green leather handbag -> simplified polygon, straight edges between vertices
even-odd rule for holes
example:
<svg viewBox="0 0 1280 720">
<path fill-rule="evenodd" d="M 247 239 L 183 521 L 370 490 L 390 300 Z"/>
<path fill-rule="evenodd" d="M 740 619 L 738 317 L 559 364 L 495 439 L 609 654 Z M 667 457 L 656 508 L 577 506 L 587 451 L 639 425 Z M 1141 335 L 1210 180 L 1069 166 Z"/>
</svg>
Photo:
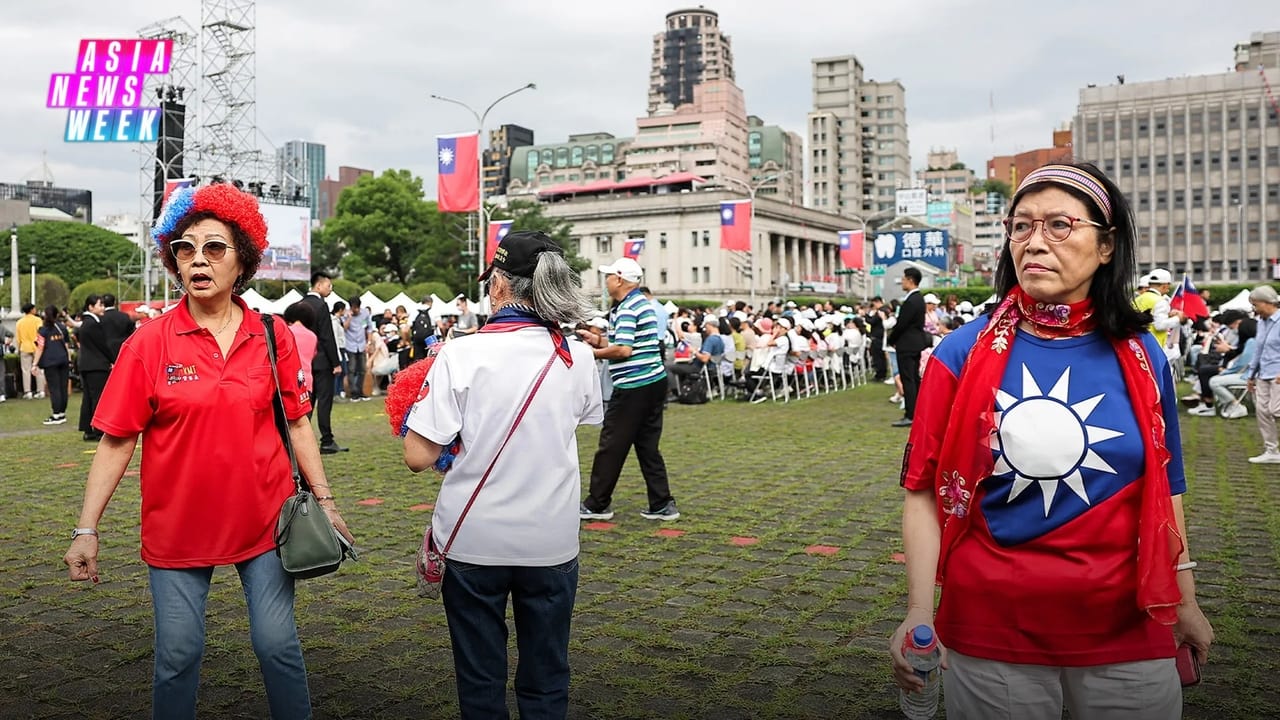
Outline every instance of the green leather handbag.
<svg viewBox="0 0 1280 720">
<path fill-rule="evenodd" d="M 302 579 L 315 577 L 336 571 L 345 557 L 358 558 L 356 551 L 337 531 L 305 481 L 299 469 L 289 433 L 280 390 L 277 370 L 273 317 L 263 315 L 268 354 L 276 389 L 273 400 L 275 423 L 289 458 L 295 492 L 284 501 L 280 511 L 274 536 L 276 550 L 285 571 L 296 578 Z"/>
</svg>

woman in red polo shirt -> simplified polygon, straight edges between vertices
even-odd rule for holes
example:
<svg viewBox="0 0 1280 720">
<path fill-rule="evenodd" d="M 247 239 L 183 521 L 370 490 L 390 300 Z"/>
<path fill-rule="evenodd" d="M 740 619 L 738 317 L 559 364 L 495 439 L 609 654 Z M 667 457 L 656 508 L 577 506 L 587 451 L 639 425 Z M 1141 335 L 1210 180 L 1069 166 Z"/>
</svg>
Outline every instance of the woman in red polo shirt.
<svg viewBox="0 0 1280 720">
<path fill-rule="evenodd" d="M 131 460 L 140 434 L 144 437 L 141 477 L 141 556 L 148 566 L 155 618 L 153 717 L 194 718 L 203 647 L 205 606 L 214 566 L 235 565 L 246 595 L 252 643 L 262 671 L 272 718 L 309 718 L 311 714 L 307 680 L 294 617 L 294 580 L 282 569 L 272 536 L 281 503 L 293 492 L 289 462 L 273 420 L 274 391 L 262 318 L 236 295 L 254 275 L 267 244 L 266 227 L 255 198 L 226 184 L 176 190 L 153 231 L 161 261 L 187 292 L 176 308 L 141 327 L 123 344 L 92 423 L 104 433 L 89 473 L 83 508 L 66 557 L 71 579 L 99 581 L 97 524 Z M 350 534 L 337 510 L 307 417 L 310 402 L 293 336 L 280 322 L 275 333 L 280 389 L 299 466 L 337 529 L 350 540 Z"/>
</svg>

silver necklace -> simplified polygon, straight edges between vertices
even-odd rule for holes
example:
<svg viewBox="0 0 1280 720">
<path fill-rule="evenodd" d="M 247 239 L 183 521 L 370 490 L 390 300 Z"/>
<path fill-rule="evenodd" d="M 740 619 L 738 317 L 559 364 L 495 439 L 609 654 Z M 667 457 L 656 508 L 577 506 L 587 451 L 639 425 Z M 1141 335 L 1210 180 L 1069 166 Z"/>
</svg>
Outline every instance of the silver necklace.
<svg viewBox="0 0 1280 720">
<path fill-rule="evenodd" d="M 218 330 L 212 333 L 215 338 L 219 336 L 222 332 L 226 330 L 229 325 L 234 317 L 234 310 L 231 310 L 228 314 L 228 318 Z"/>
</svg>

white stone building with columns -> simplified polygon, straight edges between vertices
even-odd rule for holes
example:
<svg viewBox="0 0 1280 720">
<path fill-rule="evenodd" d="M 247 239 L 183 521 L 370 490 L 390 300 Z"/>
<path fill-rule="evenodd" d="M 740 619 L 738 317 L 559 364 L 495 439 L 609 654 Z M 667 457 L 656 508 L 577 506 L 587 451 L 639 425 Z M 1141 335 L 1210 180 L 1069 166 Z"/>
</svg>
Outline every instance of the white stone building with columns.
<svg viewBox="0 0 1280 720">
<path fill-rule="evenodd" d="M 718 189 L 623 196 L 613 195 L 579 196 L 545 205 L 545 214 L 571 222 L 578 253 L 593 264 L 583 275 L 583 288 L 595 294 L 602 293 L 601 278 L 595 267 L 623 256 L 628 240 L 644 239 L 644 246 L 637 259 L 646 272 L 643 283 L 661 298 L 748 299 L 753 295 L 751 268 L 755 268 L 754 296 L 757 306 L 781 295 L 784 284 L 818 282 L 835 283 L 838 296 L 863 295 L 862 279 L 834 273 L 840 267 L 838 231 L 860 229 L 859 224 L 829 213 L 757 196 L 751 228 L 753 255 L 720 249 L 720 202 L 746 199 L 744 194 Z M 805 296 L 824 293 L 804 291 Z"/>
</svg>

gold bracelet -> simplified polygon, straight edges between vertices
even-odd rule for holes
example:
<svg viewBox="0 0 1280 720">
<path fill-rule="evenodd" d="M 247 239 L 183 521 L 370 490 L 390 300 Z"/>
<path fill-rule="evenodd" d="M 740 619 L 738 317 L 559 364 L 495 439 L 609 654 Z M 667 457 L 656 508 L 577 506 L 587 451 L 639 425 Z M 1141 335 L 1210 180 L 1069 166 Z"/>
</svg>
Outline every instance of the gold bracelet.
<svg viewBox="0 0 1280 720">
<path fill-rule="evenodd" d="M 332 501 L 336 501 L 335 496 L 331 495 L 317 496 L 316 499 L 317 502 Z"/>
</svg>

